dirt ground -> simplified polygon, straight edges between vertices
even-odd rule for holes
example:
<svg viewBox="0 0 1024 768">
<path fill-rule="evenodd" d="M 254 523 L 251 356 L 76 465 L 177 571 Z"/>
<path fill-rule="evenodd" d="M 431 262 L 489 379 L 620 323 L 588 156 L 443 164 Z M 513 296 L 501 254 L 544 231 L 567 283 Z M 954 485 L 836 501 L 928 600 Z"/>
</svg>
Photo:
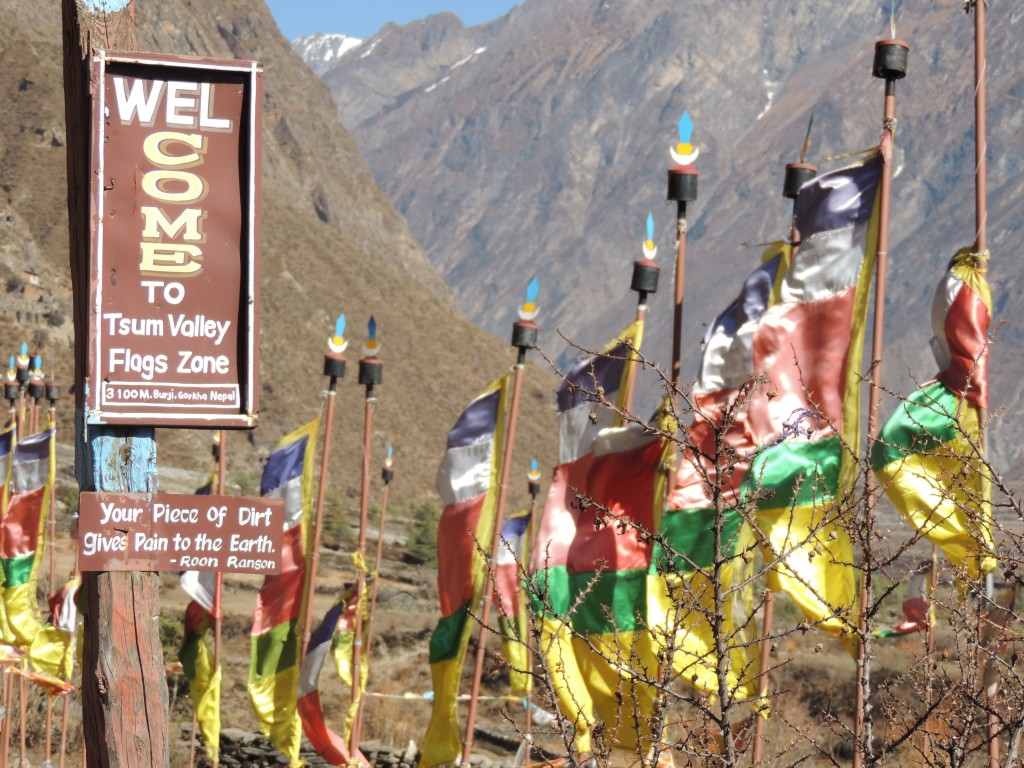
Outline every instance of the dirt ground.
<svg viewBox="0 0 1024 768">
<path fill-rule="evenodd" d="M 430 635 L 438 619 L 434 570 L 386 559 L 374 624 L 369 689 L 362 738 L 405 749 L 411 740 L 420 746 L 430 712 L 430 702 L 423 694 L 431 689 L 427 652 Z M 851 757 L 847 729 L 852 722 L 855 663 L 834 640 L 812 630 L 790 634 L 776 643 L 772 689 L 778 695 L 767 727 L 768 749 L 786 751 L 785 765 L 802 755 L 802 766 L 845 764 Z M 254 731 L 258 728 L 250 706 L 246 687 L 250 655 L 249 630 L 261 576 L 227 575 L 224 582 L 222 726 Z M 913 635 L 876 643 L 873 677 L 882 690 L 879 709 L 883 715 L 916 706 L 919 695 L 913 675 L 923 659 L 923 635 Z M 489 652 L 484 694 L 491 698 L 480 705 L 480 724 L 515 741 L 517 729 L 523 726 L 523 708 L 519 702 L 500 699 L 508 692 L 507 679 L 495 655 Z M 181 768 L 188 765 L 188 747 L 181 734 L 191 721 L 191 706 L 182 674 L 169 676 L 171 766 Z M 314 621 L 321 618 L 352 574 L 349 555 L 324 551 L 314 603 Z M 27 696 L 26 745 L 29 766 L 43 764 L 45 737 L 45 698 L 31 689 Z M 178 585 L 176 573 L 162 575 L 161 613 L 168 636 L 180 637 L 180 623 L 188 598 Z M 339 729 L 348 695 L 327 663 L 321 676 L 321 693 L 328 724 Z M 692 701 L 678 700 L 668 703 L 668 739 L 688 740 L 699 720 Z M 70 699 L 68 766 L 81 765 L 80 698 L 76 691 Z M 944 623 L 939 625 L 937 648 L 950 675 L 956 675 L 953 637 Z M 17 765 L 20 741 L 17 696 L 14 697 L 10 765 Z M 783 598 L 778 598 L 777 627 L 794 626 L 799 619 Z M 476 751 L 492 757 L 509 757 L 512 752 L 478 738 Z M 66 573 L 74 561 L 70 545 L 64 540 L 59 548 L 58 573 Z M 894 720 L 879 716 L 875 735 L 889 738 L 899 730 Z M 912 739 L 905 751 L 906 760 L 891 764 L 918 765 Z M 561 744 L 557 734 L 541 735 L 541 743 L 557 750 Z M 463 673 L 463 690 L 468 692 L 473 645 Z M 54 741 L 59 737 L 60 704 L 53 717 Z M 177 647 L 167 647 L 165 659 L 176 660 Z M 40 581 L 48 581 L 48 567 L 43 567 Z M 676 768 L 689 764 L 677 754 Z M 749 706 L 736 719 L 749 717 Z"/>
</svg>

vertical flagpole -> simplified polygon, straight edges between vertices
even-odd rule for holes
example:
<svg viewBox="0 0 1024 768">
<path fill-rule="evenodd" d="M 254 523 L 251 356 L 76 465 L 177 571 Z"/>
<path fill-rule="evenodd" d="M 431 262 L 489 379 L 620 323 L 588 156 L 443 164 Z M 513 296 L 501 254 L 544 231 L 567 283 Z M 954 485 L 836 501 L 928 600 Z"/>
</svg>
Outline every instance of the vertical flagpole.
<svg viewBox="0 0 1024 768">
<path fill-rule="evenodd" d="M 382 560 L 386 514 L 388 505 L 390 484 L 394 476 L 392 447 L 388 444 L 387 451 L 387 457 L 381 474 L 384 485 L 378 529 L 378 534 L 373 573 L 374 577 L 372 582 L 366 628 L 365 645 L 367 649 L 367 666 L 372 648 L 372 633 L 374 618 L 378 595 L 378 590 Z M 360 706 L 360 718 L 362 713 L 362 706 Z"/>
<path fill-rule="evenodd" d="M 326 491 L 329 474 L 330 449 L 333 436 L 333 424 L 336 396 L 337 379 L 344 377 L 347 361 L 343 353 L 348 343 L 344 337 L 345 323 L 345 314 L 340 314 L 336 322 L 334 336 L 328 339 L 329 352 L 324 357 L 323 373 L 329 380 L 328 387 L 325 393 L 326 401 L 326 411 L 319 483 L 312 540 L 307 553 L 307 570 L 301 609 L 303 632 L 300 648 L 300 665 L 304 658 L 311 634 L 313 614 L 312 608 L 322 531 Z"/>
<path fill-rule="evenodd" d="M 895 82 L 905 77 L 909 44 L 900 40 L 888 39 L 876 42 L 872 75 L 885 80 L 885 93 L 882 135 L 880 145 L 883 161 L 879 192 L 879 213 L 876 268 L 876 283 L 873 328 L 871 378 L 868 420 L 869 446 L 877 437 L 881 387 L 890 203 L 891 198 L 892 159 L 895 124 Z M 861 768 L 870 749 L 870 719 L 866 717 L 865 708 L 869 694 L 870 666 L 867 652 L 868 636 L 867 614 L 872 586 L 872 550 L 877 490 L 872 474 L 868 473 L 866 483 L 866 501 L 865 528 L 862 538 L 861 589 L 858 622 L 859 626 L 853 767 Z"/>
<path fill-rule="evenodd" d="M 0 765 L 8 766 L 10 733 L 11 705 L 13 686 L 11 682 L 12 671 L 11 662 L 6 661 L 2 663 L 3 671 L 3 705 L 4 709 L 2 727 L 0 727 Z"/>
<path fill-rule="evenodd" d="M 638 295 L 636 318 L 637 323 L 644 320 L 647 312 L 647 295 L 656 293 L 660 274 L 660 266 L 653 260 L 657 252 L 654 242 L 654 224 L 653 215 L 649 213 L 647 221 L 647 236 L 643 245 L 643 258 L 634 262 L 631 284 L 631 290 L 636 291 Z M 623 400 L 623 408 L 627 414 L 632 414 L 633 402 L 637 372 L 635 364 L 630 369 Z"/>
<path fill-rule="evenodd" d="M 20 395 L 20 388 L 16 378 L 16 367 L 15 356 L 11 355 L 9 364 L 4 383 L 4 398 L 9 402 L 8 420 L 14 431 L 12 438 L 12 445 L 16 444 L 18 439 L 17 402 Z"/>
<path fill-rule="evenodd" d="M 55 546 L 56 542 L 55 503 L 54 489 L 51 487 L 49 495 L 48 524 L 49 575 L 50 586 L 49 590 L 51 595 L 55 593 L 56 573 L 56 557 Z M 49 400 L 50 405 L 48 413 L 49 427 L 56 428 L 56 402 L 59 397 L 59 386 L 51 381 L 44 383 L 42 377 L 37 380 L 41 391 L 36 395 L 37 401 L 45 398 Z M 53 697 L 48 694 L 46 701 L 46 717 L 45 764 L 49 765 L 52 751 L 52 735 Z"/>
<path fill-rule="evenodd" d="M 497 556 L 503 522 L 516 433 L 521 387 L 527 351 L 536 347 L 538 327 L 531 319 L 520 319 L 514 323 L 511 342 L 518 350 L 518 358 L 514 370 L 513 385 L 509 410 L 507 434 L 503 452 L 494 524 L 483 593 L 478 641 L 461 765 L 469 766 L 474 738 L 474 732 L 488 636 L 488 625 L 492 600 L 494 562 Z M 532 304 L 535 296 L 531 297 L 528 291 L 528 304 Z M 536 283 L 531 280 L 531 286 L 535 292 Z"/>
<path fill-rule="evenodd" d="M 681 378 L 681 354 L 685 276 L 686 237 L 688 228 L 686 204 L 697 199 L 698 181 L 698 170 L 691 164 L 700 153 L 691 146 L 692 122 L 688 112 L 684 112 L 679 124 L 679 143 L 671 154 L 676 164 L 668 170 L 667 200 L 677 202 L 677 235 L 676 248 L 672 362 L 671 381 L 674 389 L 673 396 L 674 402 L 680 390 Z"/>
<path fill-rule="evenodd" d="M 364 612 L 366 581 L 365 577 L 366 569 L 365 561 L 367 536 L 373 413 L 377 400 L 374 394 L 374 386 L 382 383 L 382 362 L 376 355 L 380 347 L 376 333 L 376 320 L 371 316 L 368 327 L 368 339 L 363 349 L 364 357 L 359 360 L 359 383 L 365 386 L 364 434 L 363 449 L 360 518 L 356 588 L 356 614 L 354 623 L 352 657 L 352 702 L 361 700 L 361 684 L 363 657 Z M 356 717 L 350 735 L 350 755 L 357 755 L 360 733 L 360 722 Z"/>
<path fill-rule="evenodd" d="M 27 341 L 21 344 L 21 352 L 17 359 L 16 376 L 19 387 L 18 414 L 19 432 L 20 437 L 32 434 L 30 421 L 31 417 L 31 409 L 26 416 L 27 396 L 26 389 L 30 377 L 28 347 Z"/>
<path fill-rule="evenodd" d="M 365 633 L 365 644 L 366 650 L 365 663 L 368 675 L 372 650 L 373 628 L 378 595 L 382 558 L 386 517 L 388 505 L 390 484 L 394 477 L 392 445 L 388 444 L 387 449 L 387 455 L 381 475 L 384 486 L 382 497 L 373 575 Z M 361 697 L 356 717 L 353 723 L 353 728 L 361 734 L 361 729 L 365 698 Z"/>
<path fill-rule="evenodd" d="M 987 270 L 987 120 L 986 115 L 987 81 L 986 32 L 986 12 L 987 0 L 971 0 L 968 7 L 973 7 L 975 24 L 975 153 L 976 166 L 975 175 L 976 227 L 975 253 L 981 255 L 981 268 Z M 990 707 L 988 719 L 989 751 L 989 768 L 998 768 L 1000 747 L 999 742 L 999 718 L 992 707 L 998 694 L 998 679 L 986 688 L 985 694 Z M 984 447 L 987 416 L 987 407 L 979 413 L 980 443 Z"/>
<path fill-rule="evenodd" d="M 800 235 L 796 226 L 796 206 L 800 188 L 817 174 L 817 166 L 803 162 L 808 143 L 811 124 L 808 125 L 808 135 L 805 139 L 800 162 L 786 164 L 785 171 L 783 193 L 784 198 L 793 200 L 793 211 L 791 224 L 790 243 L 793 254 L 799 247 Z M 760 646 L 761 655 L 758 699 L 760 708 L 766 707 L 770 678 L 772 633 L 774 610 L 774 592 L 766 587 L 764 595 L 764 603 Z M 763 756 L 764 731 L 767 715 L 755 712 L 755 728 L 752 752 L 752 765 L 757 767 Z"/>
<path fill-rule="evenodd" d="M 215 583 L 213 609 L 214 631 L 214 652 L 213 669 L 215 674 L 221 669 L 223 608 L 222 596 L 223 592 L 223 574 L 220 570 L 215 575 Z M 221 429 L 218 433 L 217 448 L 217 476 L 216 493 L 221 496 L 225 495 L 226 473 L 226 431 Z M 219 761 L 212 761 L 212 768 L 218 768 Z M 194 711 L 193 716 L 193 723 L 196 723 L 196 716 Z"/>
<path fill-rule="evenodd" d="M 525 755 L 524 765 L 529 766 L 531 762 L 532 735 L 531 731 L 533 710 L 532 691 L 533 687 L 533 653 L 532 634 L 527 630 L 527 635 L 524 639 L 527 648 L 526 661 L 526 676 L 528 683 L 526 695 L 526 716 L 524 729 Z M 540 475 L 537 469 L 537 462 L 534 458 L 531 463 L 531 469 L 528 475 L 528 492 L 530 496 L 530 515 L 525 539 L 526 543 L 522 558 L 524 569 L 529 562 L 536 522 L 537 508 L 537 500 L 540 490 Z M 520 600 L 525 599 L 525 595 L 521 593 Z M 643 319 L 640 315 L 638 308 L 638 319 Z"/>
<path fill-rule="evenodd" d="M 31 400 L 29 426 L 30 424 L 29 434 L 36 434 L 39 430 L 39 423 L 40 405 L 45 396 L 45 387 L 42 370 L 42 358 L 38 355 L 34 356 L 29 379 L 26 388 L 28 398 Z"/>
</svg>

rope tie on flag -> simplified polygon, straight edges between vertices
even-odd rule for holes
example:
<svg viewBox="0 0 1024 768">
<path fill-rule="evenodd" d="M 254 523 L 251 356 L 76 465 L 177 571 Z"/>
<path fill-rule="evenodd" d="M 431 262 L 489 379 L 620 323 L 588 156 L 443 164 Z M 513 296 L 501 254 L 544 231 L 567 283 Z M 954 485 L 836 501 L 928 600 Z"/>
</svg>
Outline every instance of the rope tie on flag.
<svg viewBox="0 0 1024 768">
<path fill-rule="evenodd" d="M 896 129 L 898 124 L 897 118 L 893 117 L 885 118 L 883 125 L 883 130 L 893 135 L 896 133 Z"/>
<path fill-rule="evenodd" d="M 367 573 L 367 568 L 365 559 L 362 553 L 357 551 L 352 553 L 352 560 L 354 568 L 361 573 Z"/>
</svg>

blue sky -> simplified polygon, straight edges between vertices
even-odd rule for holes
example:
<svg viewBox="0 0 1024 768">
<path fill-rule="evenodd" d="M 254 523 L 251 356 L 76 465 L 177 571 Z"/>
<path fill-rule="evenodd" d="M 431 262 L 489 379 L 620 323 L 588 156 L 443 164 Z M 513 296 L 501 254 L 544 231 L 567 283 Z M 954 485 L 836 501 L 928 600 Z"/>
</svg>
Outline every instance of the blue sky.
<svg viewBox="0 0 1024 768">
<path fill-rule="evenodd" d="M 342 33 L 364 39 L 373 35 L 389 21 L 402 24 L 445 11 L 452 11 L 460 17 L 466 26 L 474 26 L 504 16 L 519 0 L 266 0 L 270 10 L 283 34 L 290 40 L 313 32 Z"/>
</svg>

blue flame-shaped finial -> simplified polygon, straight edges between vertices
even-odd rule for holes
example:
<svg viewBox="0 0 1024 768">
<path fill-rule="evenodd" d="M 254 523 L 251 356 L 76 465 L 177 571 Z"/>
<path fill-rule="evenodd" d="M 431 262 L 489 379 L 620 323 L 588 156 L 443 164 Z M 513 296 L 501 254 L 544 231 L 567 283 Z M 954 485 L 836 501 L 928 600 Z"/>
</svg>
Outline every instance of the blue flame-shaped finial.
<svg viewBox="0 0 1024 768">
<path fill-rule="evenodd" d="M 679 142 L 683 144 L 690 144 L 691 142 L 693 130 L 693 122 L 687 110 L 683 112 L 678 125 L 679 133 Z"/>
<path fill-rule="evenodd" d="M 391 444 L 387 444 L 387 456 L 390 460 L 393 456 L 393 448 Z"/>
<path fill-rule="evenodd" d="M 531 304 L 535 304 L 539 294 L 539 281 L 535 275 L 528 284 L 526 292 L 526 303 Z"/>
<path fill-rule="evenodd" d="M 531 460 L 531 472 L 535 474 L 538 470 L 538 463 L 536 459 L 535 458 Z"/>
<path fill-rule="evenodd" d="M 525 302 L 519 307 L 518 312 L 520 319 L 529 321 L 534 319 L 538 315 L 539 309 L 536 303 L 539 292 L 539 281 L 535 275 L 527 285 Z"/>
<path fill-rule="evenodd" d="M 37 355 L 32 358 L 32 368 L 35 370 L 40 370 L 42 366 L 42 360 L 41 356 Z"/>
<path fill-rule="evenodd" d="M 340 354 L 344 352 L 348 345 L 347 339 L 345 339 L 344 334 L 346 327 L 346 321 L 345 314 L 341 313 L 336 320 L 334 336 L 328 338 L 328 347 L 330 351 L 336 354 Z"/>
<path fill-rule="evenodd" d="M 699 150 L 692 145 L 693 123 L 688 111 L 684 111 L 680 119 L 678 127 L 679 136 L 679 140 L 678 144 L 671 148 L 670 153 L 674 162 L 680 165 L 688 165 L 694 162 L 699 155 Z"/>
<path fill-rule="evenodd" d="M 375 320 L 375 317 L 371 315 L 368 324 L 368 339 L 375 342 L 376 338 L 377 324 Z"/>
<path fill-rule="evenodd" d="M 10 357 L 9 364 L 9 369 L 13 371 L 16 367 L 16 357 L 13 353 Z"/>
<path fill-rule="evenodd" d="M 23 342 L 21 346 L 21 348 L 20 353 L 22 357 L 26 357 L 28 354 L 28 346 L 27 342 Z"/>
<path fill-rule="evenodd" d="M 647 240 L 652 242 L 654 238 L 654 223 L 653 214 L 649 212 L 646 224 Z"/>
<path fill-rule="evenodd" d="M 538 482 L 540 478 L 540 474 L 538 468 L 538 463 L 535 458 L 531 460 L 531 467 L 528 473 L 528 479 L 532 482 Z"/>
</svg>

